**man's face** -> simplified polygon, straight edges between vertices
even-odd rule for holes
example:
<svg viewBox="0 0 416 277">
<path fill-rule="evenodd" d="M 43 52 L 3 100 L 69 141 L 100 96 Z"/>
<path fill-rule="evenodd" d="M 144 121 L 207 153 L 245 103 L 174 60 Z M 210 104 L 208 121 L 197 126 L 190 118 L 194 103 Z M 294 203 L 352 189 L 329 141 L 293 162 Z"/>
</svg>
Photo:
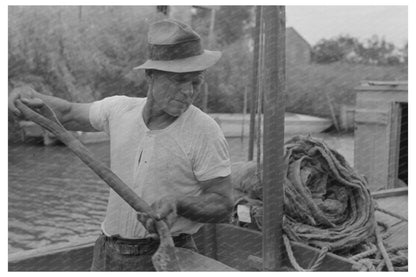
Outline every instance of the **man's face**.
<svg viewBox="0 0 416 277">
<path fill-rule="evenodd" d="M 152 73 L 153 83 L 153 88 L 152 92 L 155 103 L 159 108 L 169 115 L 177 117 L 186 111 L 196 97 L 202 80 L 202 73 L 200 72 L 179 73 L 163 72 L 157 71 Z"/>
</svg>

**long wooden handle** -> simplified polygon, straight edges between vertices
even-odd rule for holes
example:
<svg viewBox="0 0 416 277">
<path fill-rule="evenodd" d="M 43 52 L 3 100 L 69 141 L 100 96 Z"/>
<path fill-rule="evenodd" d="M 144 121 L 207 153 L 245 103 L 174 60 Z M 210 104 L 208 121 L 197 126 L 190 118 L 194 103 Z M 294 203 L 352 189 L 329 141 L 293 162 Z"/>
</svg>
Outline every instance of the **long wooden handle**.
<svg viewBox="0 0 416 277">
<path fill-rule="evenodd" d="M 105 165 L 95 158 L 91 152 L 76 138 L 63 127 L 57 120 L 53 120 L 50 115 L 48 115 L 49 119 L 36 112 L 24 104 L 18 99 L 15 104 L 25 117 L 38 124 L 52 133 L 65 144 L 88 166 L 101 178 L 136 211 L 146 213 L 152 217 L 157 218 L 156 214 L 150 206 L 143 200 L 115 174 Z"/>
</svg>

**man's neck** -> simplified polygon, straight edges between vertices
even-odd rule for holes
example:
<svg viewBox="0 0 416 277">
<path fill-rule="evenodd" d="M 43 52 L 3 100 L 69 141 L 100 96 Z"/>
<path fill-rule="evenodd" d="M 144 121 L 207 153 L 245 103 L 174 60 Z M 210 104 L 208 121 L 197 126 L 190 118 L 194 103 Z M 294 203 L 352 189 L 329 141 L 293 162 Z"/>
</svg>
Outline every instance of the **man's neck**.
<svg viewBox="0 0 416 277">
<path fill-rule="evenodd" d="M 177 118 L 177 117 L 172 116 L 157 108 L 154 104 L 152 100 L 148 98 L 142 112 L 143 119 L 147 127 L 151 130 L 158 130 L 163 129 L 167 127 L 174 122 Z"/>
</svg>

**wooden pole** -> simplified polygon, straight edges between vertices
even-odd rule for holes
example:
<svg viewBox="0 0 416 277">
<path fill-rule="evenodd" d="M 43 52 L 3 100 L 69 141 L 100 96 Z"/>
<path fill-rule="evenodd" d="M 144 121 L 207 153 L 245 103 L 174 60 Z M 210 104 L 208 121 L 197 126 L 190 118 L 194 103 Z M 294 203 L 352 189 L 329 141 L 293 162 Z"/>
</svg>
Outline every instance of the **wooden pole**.
<svg viewBox="0 0 416 277">
<path fill-rule="evenodd" d="M 215 16 L 216 12 L 215 9 L 211 9 L 211 15 L 209 32 L 208 41 L 208 47 L 211 49 L 213 47 L 214 41 L 214 36 L 215 20 Z M 205 112 L 209 111 L 208 110 L 208 97 L 209 95 L 208 86 L 206 82 L 205 83 L 204 97 L 202 109 Z"/>
<path fill-rule="evenodd" d="M 213 47 L 214 37 L 215 19 L 216 11 L 215 9 L 211 9 L 211 17 L 210 21 L 209 36 L 208 41 L 210 49 L 211 48 Z"/>
<path fill-rule="evenodd" d="M 334 124 L 337 131 L 338 132 L 340 132 L 340 128 L 336 117 L 335 110 L 331 101 L 329 95 L 327 91 L 325 91 L 326 100 L 327 100 L 330 110 L 330 111 L 332 118 Z"/>
<path fill-rule="evenodd" d="M 265 32 L 264 34 L 265 27 L 263 17 L 263 8 L 262 6 L 260 14 L 261 21 L 260 30 L 259 53 L 258 74 L 258 78 L 257 83 L 258 83 L 257 116 L 257 133 L 256 137 L 257 143 L 256 142 L 257 150 L 257 167 L 256 174 L 261 182 L 260 176 L 261 158 L 262 149 L 261 145 L 262 137 L 261 128 L 263 109 L 263 103 L 264 99 L 263 94 L 264 87 L 263 83 L 264 79 L 264 66 L 265 52 L 264 54 L 265 46 Z"/>
<path fill-rule="evenodd" d="M 244 91 L 243 107 L 242 118 L 242 122 L 241 137 L 241 141 L 245 140 L 244 139 L 245 133 L 245 120 L 247 108 L 247 86 L 245 86 Z"/>
<path fill-rule="evenodd" d="M 208 112 L 208 84 L 205 80 L 203 84 L 204 90 L 202 106 L 202 110 L 205 112 Z"/>
<path fill-rule="evenodd" d="M 261 25 L 260 24 L 260 17 L 261 7 L 256 5 L 256 25 L 254 29 L 253 36 L 254 43 L 253 58 L 253 64 L 252 68 L 253 72 L 252 77 L 252 84 L 250 114 L 249 140 L 248 160 L 250 161 L 253 160 L 254 152 L 255 125 L 255 119 L 257 103 L 258 79 L 258 72 L 259 52 L 260 30 Z"/>
<path fill-rule="evenodd" d="M 270 6 L 264 9 L 265 33 L 266 38 L 265 47 L 265 68 L 264 89 L 265 95 L 263 145 L 263 203 L 264 207 L 263 224 L 263 271 L 276 271 L 280 269 L 282 265 L 282 232 L 283 210 L 283 197 L 284 193 L 283 188 L 285 173 L 283 153 L 284 141 L 284 122 L 285 104 L 284 100 L 285 90 L 285 6 Z"/>
</svg>

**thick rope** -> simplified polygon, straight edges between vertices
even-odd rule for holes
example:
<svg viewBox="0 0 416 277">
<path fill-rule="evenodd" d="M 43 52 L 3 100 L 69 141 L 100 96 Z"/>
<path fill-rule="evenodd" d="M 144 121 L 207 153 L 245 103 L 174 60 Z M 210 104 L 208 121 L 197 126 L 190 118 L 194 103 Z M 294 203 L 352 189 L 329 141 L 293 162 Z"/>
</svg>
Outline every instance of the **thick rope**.
<svg viewBox="0 0 416 277">
<path fill-rule="evenodd" d="M 329 250 L 329 247 L 323 247 L 320 252 L 317 258 L 313 264 L 309 269 L 309 271 L 316 271 L 321 265 Z"/>
<path fill-rule="evenodd" d="M 387 267 L 388 271 L 394 271 L 393 265 L 387 252 L 384 246 L 383 239 L 378 229 L 376 228 L 375 232 L 377 240 L 377 245 L 384 259 L 384 261 Z"/>
<path fill-rule="evenodd" d="M 283 238 L 283 240 L 286 251 L 290 262 L 294 269 L 297 271 L 303 272 L 307 270 L 304 269 L 297 263 L 296 258 L 295 258 L 291 247 L 289 238 L 284 233 Z"/>
<path fill-rule="evenodd" d="M 364 252 L 362 252 L 351 257 L 349 258 L 352 260 L 356 260 L 356 261 L 372 255 L 377 253 L 378 249 L 375 245 L 374 247 L 369 250 L 368 250 Z"/>
<path fill-rule="evenodd" d="M 363 269 L 374 271 L 380 268 L 392 271 L 396 268 L 403 268 L 405 261 L 404 256 L 395 253 L 399 250 L 389 248 L 386 250 L 383 241 L 392 235 L 391 226 L 381 222 L 376 222 L 375 215 L 375 203 L 370 193 L 366 179 L 359 175 L 349 166 L 344 157 L 321 142 L 308 136 L 309 137 L 295 137 L 285 143 L 285 164 L 287 172 L 284 185 L 284 205 L 283 230 L 287 241 L 292 240 L 323 249 L 309 269 L 302 269 L 294 258 L 289 245 L 286 241 L 285 246 L 292 266 L 297 270 L 303 271 L 316 270 L 325 257 L 324 251 L 326 246 L 334 253 L 346 257 L 352 261 L 362 264 Z M 247 194 L 255 197 L 257 202 L 249 204 L 257 229 L 262 230 L 262 185 L 257 178 L 251 178 L 252 172 L 245 180 L 257 180 L 250 187 L 249 182 L 244 182 L 244 190 Z M 382 227 L 379 231 L 377 226 Z"/>
<path fill-rule="evenodd" d="M 389 225 L 382 221 L 377 221 L 377 225 L 382 227 L 384 228 L 383 230 L 382 239 L 385 240 L 391 236 L 393 234 Z"/>
<path fill-rule="evenodd" d="M 373 262 L 369 259 L 363 259 L 358 262 L 362 265 L 361 266 L 358 270 L 361 271 L 377 271 L 377 270 L 374 266 Z"/>
</svg>

